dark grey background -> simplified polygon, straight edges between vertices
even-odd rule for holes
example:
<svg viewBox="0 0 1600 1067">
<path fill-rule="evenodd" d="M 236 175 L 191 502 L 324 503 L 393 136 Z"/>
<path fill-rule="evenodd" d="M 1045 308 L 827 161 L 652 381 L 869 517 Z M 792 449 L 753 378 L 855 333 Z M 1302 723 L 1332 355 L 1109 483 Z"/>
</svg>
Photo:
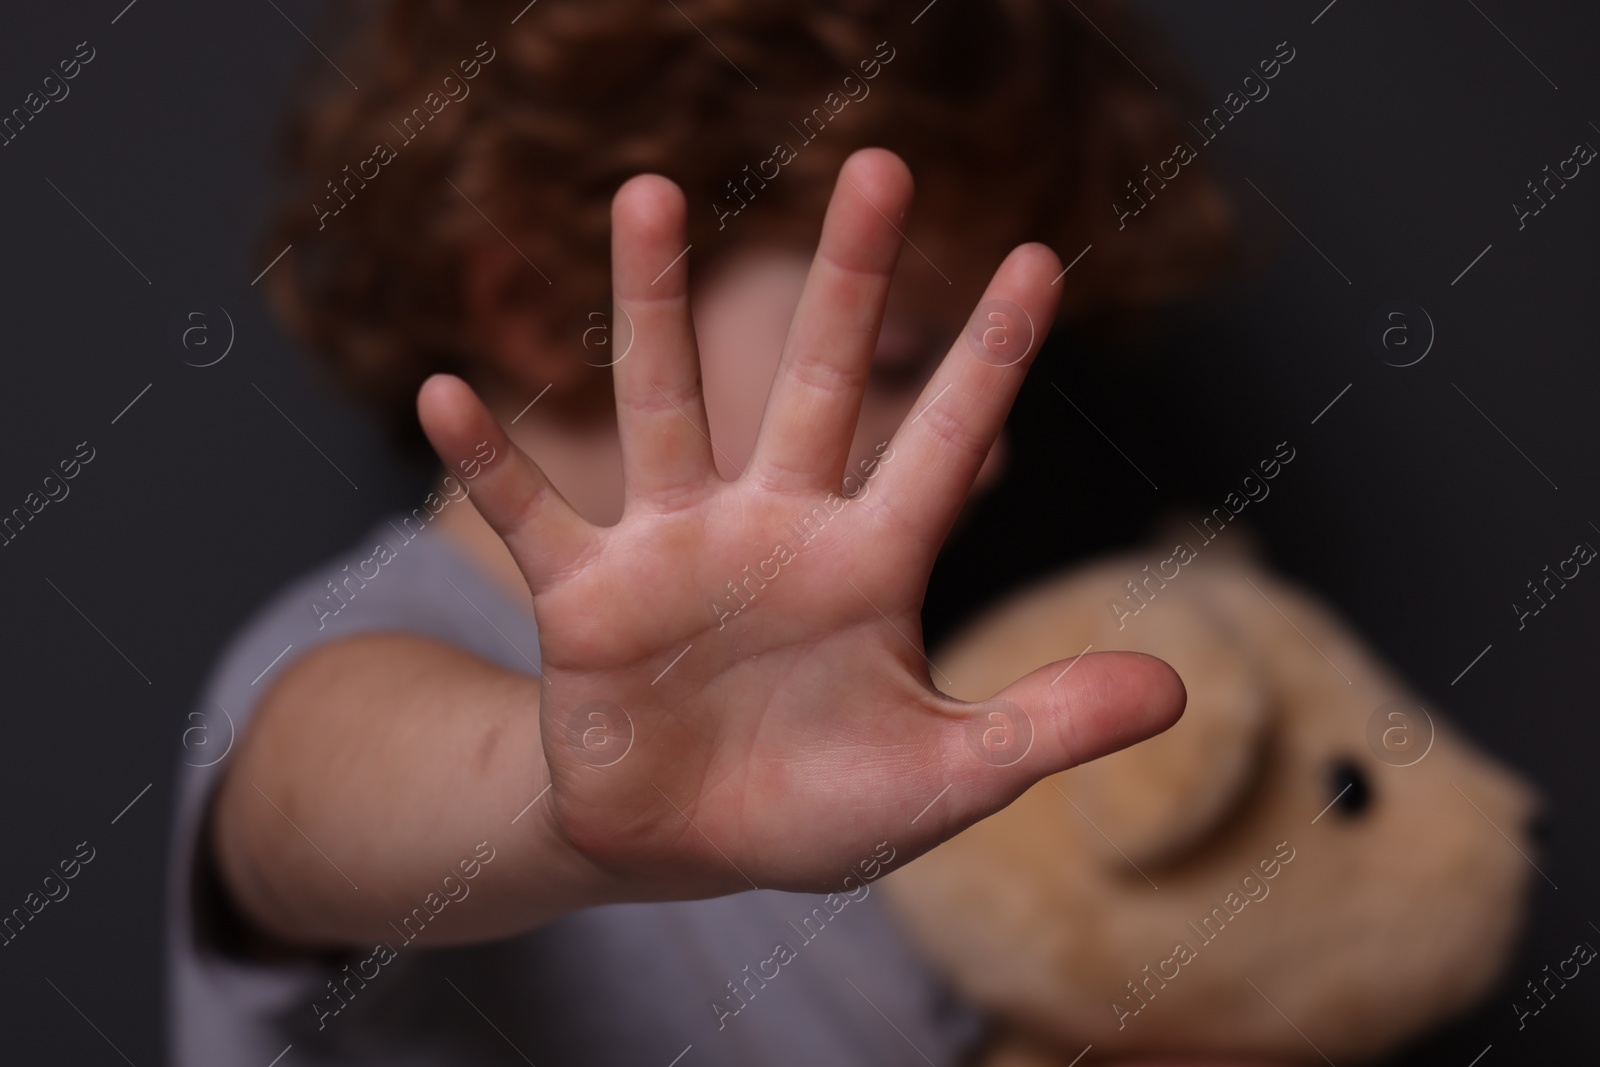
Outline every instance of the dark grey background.
<svg viewBox="0 0 1600 1067">
<path fill-rule="evenodd" d="M 1115 342 L 1065 332 L 1052 342 L 1017 405 L 1012 476 L 953 542 L 928 595 L 929 637 L 1030 576 L 1089 552 L 1137 541 L 1167 509 L 1215 504 L 1271 445 L 1288 437 L 1300 454 L 1267 503 L 1249 509 L 1274 564 L 1330 598 L 1437 705 L 1546 790 L 1556 819 L 1540 865 L 1561 889 L 1535 882 L 1536 925 L 1505 984 L 1476 1016 L 1416 1048 L 1402 1063 L 1464 1065 L 1492 1041 L 1486 1066 L 1591 1050 L 1600 991 L 1579 980 L 1519 1035 L 1509 1004 L 1522 980 L 1590 936 L 1598 890 L 1594 702 L 1581 675 L 1600 637 L 1600 585 L 1582 576 L 1520 634 L 1510 605 L 1528 581 L 1596 532 L 1594 399 L 1600 379 L 1591 338 L 1600 178 L 1586 171 L 1520 233 L 1510 205 L 1530 179 L 1600 133 L 1595 60 L 1600 10 L 1573 2 L 1526 7 L 1501 0 L 1377 3 L 1317 0 L 1199 4 L 1144 2 L 1220 97 L 1286 38 L 1299 52 L 1266 101 L 1248 108 L 1217 142 L 1253 226 L 1277 227 L 1277 255 L 1249 279 L 1157 317 L 1140 338 Z M 0 803 L 5 828 L 0 911 L 9 911 L 84 839 L 98 857 L 0 956 L 5 1059 L 48 1052 L 80 1064 L 161 1063 L 162 891 L 171 786 L 199 680 L 233 628 L 279 584 L 354 537 L 382 509 L 412 502 L 426 472 L 396 463 L 368 418 L 330 398 L 268 317 L 250 280 L 266 265 L 255 237 L 271 192 L 271 131 L 288 84 L 315 52 L 272 4 L 150 0 L 101 2 L 8 11 L 0 38 L 0 111 L 9 111 L 85 38 L 99 55 L 0 157 L 0 286 L 6 345 L 0 448 L 0 511 L 10 510 L 85 439 L 97 457 L 0 557 L 0 596 L 7 607 Z M 1424 305 L 1439 330 L 1434 351 L 1414 368 L 1386 367 L 1366 345 L 1368 317 L 1395 298 Z M 1052 380 L 1161 488 L 1156 490 L 1054 391 Z M 282 11 L 315 37 L 321 6 L 284 0 Z M 196 370 L 226 340 L 225 308 L 237 327 L 236 349 L 218 366 Z M 180 338 L 203 312 L 213 347 L 184 350 Z"/>
</svg>

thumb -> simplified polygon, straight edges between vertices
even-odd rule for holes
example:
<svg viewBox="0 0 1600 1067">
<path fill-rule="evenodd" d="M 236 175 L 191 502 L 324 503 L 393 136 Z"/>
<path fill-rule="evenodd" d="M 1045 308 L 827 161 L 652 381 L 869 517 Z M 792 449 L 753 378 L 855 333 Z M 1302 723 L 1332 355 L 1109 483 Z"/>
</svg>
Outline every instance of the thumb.
<svg viewBox="0 0 1600 1067">
<path fill-rule="evenodd" d="M 949 717 L 942 749 L 946 777 L 951 781 L 950 804 L 944 808 L 946 838 L 999 810 L 1044 777 L 1113 752 L 1164 731 L 1178 721 L 1187 698 L 1183 683 L 1172 667 L 1156 657 L 1134 652 L 1100 652 L 1056 662 L 1026 675 L 986 701 L 962 705 L 963 714 Z"/>
</svg>

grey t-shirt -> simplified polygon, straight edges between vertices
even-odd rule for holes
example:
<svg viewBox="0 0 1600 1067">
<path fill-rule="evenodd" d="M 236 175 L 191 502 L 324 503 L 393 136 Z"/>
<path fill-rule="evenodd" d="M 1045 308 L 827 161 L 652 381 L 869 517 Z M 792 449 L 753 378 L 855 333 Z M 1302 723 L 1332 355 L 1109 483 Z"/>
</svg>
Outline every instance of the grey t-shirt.
<svg viewBox="0 0 1600 1067">
<path fill-rule="evenodd" d="M 180 775 L 169 898 L 170 1040 L 176 1067 L 257 1067 L 326 1064 L 416 1067 L 533 1064 L 543 1067 L 622 1064 L 664 1067 L 959 1064 L 980 1036 L 981 1023 L 914 954 L 876 890 L 849 899 L 760 891 L 701 901 L 606 906 L 575 913 L 516 938 L 462 948 L 407 947 L 402 929 L 386 944 L 336 958 L 267 964 L 230 949 L 226 905 L 204 845 L 204 814 L 229 753 L 261 694 L 290 663 L 321 642 L 365 631 L 390 630 L 431 636 L 530 675 L 540 659 L 533 616 L 417 517 L 379 523 L 357 547 L 290 585 L 250 622 L 219 660 L 192 721 Z"/>
</svg>

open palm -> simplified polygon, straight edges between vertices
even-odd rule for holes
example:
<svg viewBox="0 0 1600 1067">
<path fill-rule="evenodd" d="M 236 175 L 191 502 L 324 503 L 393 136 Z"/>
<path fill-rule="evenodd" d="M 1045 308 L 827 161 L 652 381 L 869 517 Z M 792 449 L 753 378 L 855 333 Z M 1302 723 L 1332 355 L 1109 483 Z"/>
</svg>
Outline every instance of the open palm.
<svg viewBox="0 0 1600 1067">
<path fill-rule="evenodd" d="M 564 840 L 642 899 L 709 895 L 755 887 L 831 889 L 882 841 L 907 860 L 1006 804 L 1039 778 L 1146 737 L 1176 721 L 1184 695 L 1175 674 L 1160 661 L 1128 652 L 1090 655 L 1053 685 L 1063 665 L 1042 668 L 980 705 L 941 695 L 922 647 L 919 612 L 934 558 L 997 435 L 1055 308 L 1058 259 L 1041 244 L 1017 247 L 996 272 L 975 315 L 892 440 L 848 469 L 849 451 L 901 238 L 891 219 L 903 219 L 911 198 L 910 172 L 888 151 L 863 150 L 843 167 L 749 462 L 736 480 L 718 475 L 701 390 L 685 262 L 663 271 L 685 247 L 683 195 L 670 181 L 649 175 L 626 183 L 613 203 L 613 286 L 616 311 L 632 324 L 632 347 L 614 370 L 627 499 L 619 524 L 601 528 L 584 521 L 505 435 L 465 383 L 442 375 L 424 385 L 418 407 L 431 442 L 448 467 L 488 439 L 498 454 L 476 481 L 472 500 L 510 549 L 531 588 L 542 653 L 541 730 L 551 789 L 541 809 Z"/>
</svg>

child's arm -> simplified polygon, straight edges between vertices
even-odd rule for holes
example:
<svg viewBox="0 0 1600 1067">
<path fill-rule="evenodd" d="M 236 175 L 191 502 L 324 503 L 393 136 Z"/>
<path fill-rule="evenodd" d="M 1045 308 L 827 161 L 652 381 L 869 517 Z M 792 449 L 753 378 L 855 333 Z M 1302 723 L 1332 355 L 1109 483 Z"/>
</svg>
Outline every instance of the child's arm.
<svg viewBox="0 0 1600 1067">
<path fill-rule="evenodd" d="M 218 794 L 212 822 L 214 853 L 236 905 L 276 942 L 310 947 L 391 940 L 400 932 L 392 928 L 434 891 L 439 920 L 427 923 L 423 940 L 433 943 L 475 940 L 520 932 L 567 911 L 616 897 L 618 888 L 561 842 L 551 820 L 548 794 L 529 806 L 550 781 L 540 748 L 538 679 L 500 668 L 454 646 L 421 636 L 381 632 L 328 643 L 295 662 L 264 697 Z M 470 905 L 445 907 L 439 900 L 465 891 Z"/>
<path fill-rule="evenodd" d="M 472 500 L 510 549 L 533 591 L 544 681 L 528 680 L 439 645 L 393 637 L 344 642 L 297 663 L 269 697 L 221 795 L 215 826 L 224 876 L 247 913 L 279 937 L 305 942 L 368 941 L 482 839 L 500 851 L 443 937 L 455 940 L 515 932 L 589 903 L 708 896 L 758 887 L 837 891 L 883 841 L 908 860 L 1004 805 L 1038 779 L 1166 728 L 1182 710 L 1182 683 L 1161 661 L 1131 653 L 1095 654 L 1061 677 L 1062 663 L 1039 669 L 980 706 L 963 704 L 934 689 L 920 639 L 920 606 L 934 558 L 1000 428 L 1056 306 L 1059 260 L 1039 244 L 1016 248 L 993 277 L 983 303 L 853 500 L 838 495 L 900 238 L 912 184 L 902 162 L 871 149 L 845 163 L 748 465 L 736 481 L 723 481 L 714 468 L 682 264 L 664 272 L 685 247 L 683 194 L 662 178 L 637 178 L 619 190 L 612 213 L 615 305 L 634 323 L 632 350 L 614 369 L 627 498 L 621 522 L 598 529 L 575 513 L 461 381 L 440 375 L 423 386 L 418 411 L 433 446 L 450 470 L 488 440 L 497 455 L 476 478 Z M 625 710 L 634 738 L 624 758 L 600 767 L 583 743 L 590 709 Z M 508 818 L 549 783 L 550 790 L 514 828 Z M 733 615 L 732 581 L 748 605 Z"/>
</svg>

